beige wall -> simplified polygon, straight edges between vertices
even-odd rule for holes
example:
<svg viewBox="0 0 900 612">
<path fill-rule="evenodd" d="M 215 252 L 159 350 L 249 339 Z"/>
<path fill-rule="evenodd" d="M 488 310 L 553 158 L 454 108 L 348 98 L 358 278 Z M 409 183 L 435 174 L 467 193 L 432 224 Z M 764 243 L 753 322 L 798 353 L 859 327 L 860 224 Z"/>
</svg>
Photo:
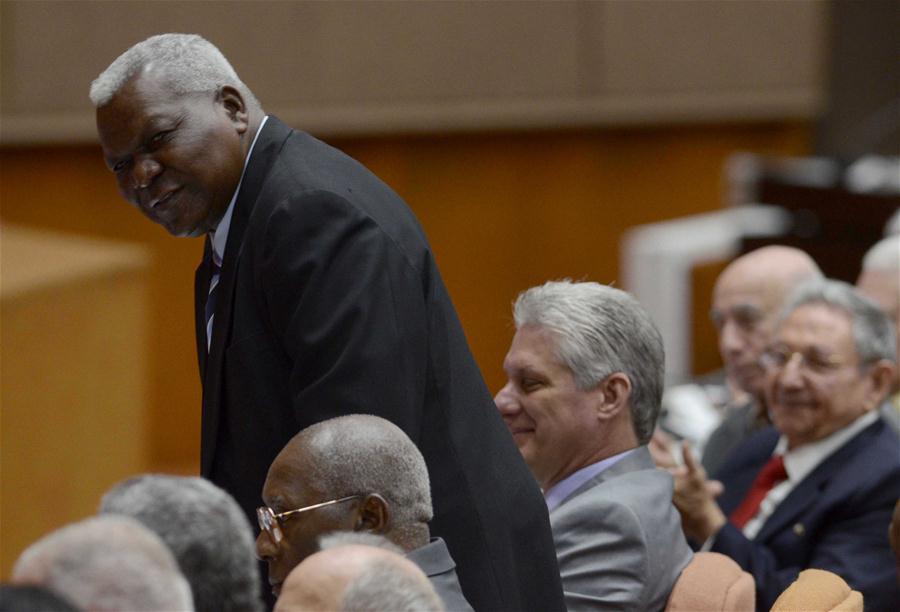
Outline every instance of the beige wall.
<svg viewBox="0 0 900 612">
<path fill-rule="evenodd" d="M 695 0 L 466 2 L 386 1 L 312 2 L 264 1 L 84 1 L 4 0 L 0 7 L 0 143 L 87 142 L 94 139 L 92 114 L 86 85 L 128 46 L 150 35 L 167 31 L 200 32 L 218 45 L 270 111 L 316 133 L 344 134 L 573 127 L 674 122 L 811 119 L 821 108 L 826 45 L 827 3 L 817 0 L 778 2 Z"/>
</svg>

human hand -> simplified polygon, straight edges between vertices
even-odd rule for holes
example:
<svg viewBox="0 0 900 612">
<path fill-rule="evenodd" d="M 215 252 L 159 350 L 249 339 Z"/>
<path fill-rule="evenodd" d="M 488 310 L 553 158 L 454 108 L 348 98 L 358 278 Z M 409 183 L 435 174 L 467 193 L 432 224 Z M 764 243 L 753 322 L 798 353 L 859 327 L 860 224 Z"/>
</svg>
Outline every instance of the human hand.
<svg viewBox="0 0 900 612">
<path fill-rule="evenodd" d="M 660 429 L 658 427 L 654 432 L 648 445 L 648 449 L 657 467 L 663 469 L 669 470 L 678 466 L 678 461 L 672 450 L 674 443 L 673 438 Z"/>
<path fill-rule="evenodd" d="M 721 482 L 708 479 L 705 470 L 694 456 L 689 443 L 685 441 L 682 445 L 683 465 L 669 469 L 674 479 L 673 502 L 681 515 L 683 529 L 686 536 L 698 542 L 702 542 L 718 532 L 726 523 L 727 519 L 714 500 L 723 492 L 724 488 Z"/>
</svg>

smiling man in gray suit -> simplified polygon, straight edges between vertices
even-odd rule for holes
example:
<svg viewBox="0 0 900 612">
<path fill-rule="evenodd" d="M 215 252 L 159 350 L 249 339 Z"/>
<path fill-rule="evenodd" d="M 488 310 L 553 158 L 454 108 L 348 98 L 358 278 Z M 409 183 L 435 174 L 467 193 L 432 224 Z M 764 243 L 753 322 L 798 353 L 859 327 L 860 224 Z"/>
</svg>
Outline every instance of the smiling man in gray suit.
<svg viewBox="0 0 900 612">
<path fill-rule="evenodd" d="M 494 399 L 522 455 L 543 490 L 547 502 L 567 607 L 571 609 L 662 610 L 679 574 L 693 556 L 682 533 L 679 517 L 672 504 L 672 481 L 668 474 L 656 469 L 647 447 L 659 410 L 664 374 L 664 353 L 661 335 L 639 303 L 625 292 L 595 283 L 549 282 L 521 293 L 514 306 L 516 333 L 503 365 L 509 381 Z"/>
</svg>

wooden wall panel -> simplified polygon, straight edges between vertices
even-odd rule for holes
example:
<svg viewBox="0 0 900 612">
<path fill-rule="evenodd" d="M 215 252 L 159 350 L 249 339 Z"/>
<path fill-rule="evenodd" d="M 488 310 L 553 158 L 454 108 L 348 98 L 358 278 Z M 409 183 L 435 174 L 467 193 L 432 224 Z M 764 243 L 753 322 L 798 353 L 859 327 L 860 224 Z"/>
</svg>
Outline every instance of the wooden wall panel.
<svg viewBox="0 0 900 612">
<path fill-rule="evenodd" d="M 321 133 L 326 130 L 347 135 L 384 133 L 577 127 L 672 122 L 814 119 L 822 105 L 822 69 L 827 57 L 828 4 L 823 0 L 799 0 L 791 2 L 717 1 L 524 0 L 499 2 L 412 2 L 400 0 L 330 2 L 262 0 L 252 2 L 152 0 L 113 2 L 98 0 L 2 0 L 0 8 L 0 144 L 85 143 L 93 141 L 93 112 L 87 95 L 89 83 L 128 47 L 156 33 L 195 32 L 216 43 L 270 112 Z"/>
<path fill-rule="evenodd" d="M 606 283 L 617 282 L 619 238 L 632 225 L 720 208 L 722 201 L 721 167 L 728 154 L 738 150 L 777 155 L 805 154 L 811 129 L 804 123 L 755 124 L 553 132 L 417 136 L 330 140 L 370 167 L 396 189 L 414 209 L 429 236 L 474 353 L 490 388 L 496 391 L 502 380 L 500 365 L 511 338 L 510 305 L 518 291 L 551 278 L 584 278 Z M 193 272 L 201 253 L 201 241 L 171 238 L 121 201 L 96 147 L 0 148 L 0 216 L 5 220 L 97 236 L 115 237 L 145 244 L 154 254 L 150 284 L 151 336 L 146 348 L 150 362 L 151 454 L 159 469 L 190 469 L 198 459 L 200 387 L 194 351 L 192 301 Z M 696 317 L 706 318 L 707 305 Z"/>
</svg>

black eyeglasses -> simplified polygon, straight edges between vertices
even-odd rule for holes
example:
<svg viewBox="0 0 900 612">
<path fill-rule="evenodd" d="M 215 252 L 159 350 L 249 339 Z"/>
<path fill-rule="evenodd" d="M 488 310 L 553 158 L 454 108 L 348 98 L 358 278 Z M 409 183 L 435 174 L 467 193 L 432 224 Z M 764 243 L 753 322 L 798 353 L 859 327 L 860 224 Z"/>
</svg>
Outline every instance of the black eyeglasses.
<svg viewBox="0 0 900 612">
<path fill-rule="evenodd" d="M 363 496 L 357 494 L 323 502 L 305 507 L 276 514 L 271 508 L 264 506 L 257 508 L 257 516 L 259 527 L 261 530 L 266 532 L 275 544 L 279 544 L 283 539 L 283 533 L 280 526 L 282 520 L 292 515 L 359 498 Z"/>
</svg>

